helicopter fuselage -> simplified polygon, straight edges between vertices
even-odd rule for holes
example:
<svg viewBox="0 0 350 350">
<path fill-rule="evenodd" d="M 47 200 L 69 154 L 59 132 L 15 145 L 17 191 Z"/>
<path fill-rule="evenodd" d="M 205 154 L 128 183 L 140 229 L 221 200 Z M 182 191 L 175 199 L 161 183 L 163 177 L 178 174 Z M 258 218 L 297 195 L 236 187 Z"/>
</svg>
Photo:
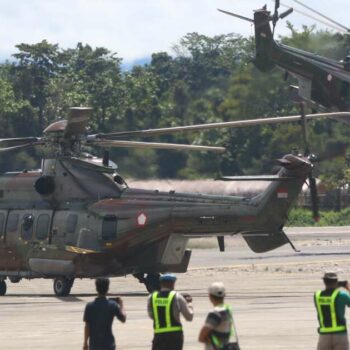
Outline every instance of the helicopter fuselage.
<svg viewBox="0 0 350 350">
<path fill-rule="evenodd" d="M 183 272 L 187 270 L 191 252 L 186 249 L 188 238 L 231 235 L 241 233 L 251 248 L 257 252 L 268 251 L 288 242 L 282 230 L 288 212 L 299 192 L 309 169 L 297 172 L 294 180 L 272 182 L 265 192 L 252 198 L 177 193 L 173 191 L 165 192 L 143 189 L 130 189 L 117 174 L 106 174 L 103 166 L 98 173 L 95 166 L 87 162 L 62 159 L 58 160 L 46 160 L 42 171 L 11 173 L 0 176 L 0 278 L 8 277 L 14 281 L 24 278 L 52 278 L 60 276 L 72 278 L 94 277 L 103 275 L 118 276 L 127 274 L 156 273 L 166 271 Z M 45 186 L 41 188 L 36 184 L 49 176 L 55 186 L 46 191 L 52 193 L 40 194 L 37 190 L 45 192 Z M 288 173 L 294 174 L 295 170 L 281 169 L 281 177 Z"/>
</svg>

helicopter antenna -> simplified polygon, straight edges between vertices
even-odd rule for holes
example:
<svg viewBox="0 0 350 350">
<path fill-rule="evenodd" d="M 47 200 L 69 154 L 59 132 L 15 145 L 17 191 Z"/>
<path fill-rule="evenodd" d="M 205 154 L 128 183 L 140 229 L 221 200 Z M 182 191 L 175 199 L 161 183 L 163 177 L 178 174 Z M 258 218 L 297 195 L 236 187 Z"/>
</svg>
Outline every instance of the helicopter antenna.
<svg viewBox="0 0 350 350">
<path fill-rule="evenodd" d="M 304 16 L 314 20 L 325 25 L 338 31 L 340 31 L 345 34 L 349 34 L 349 32 L 341 27 L 339 27 L 317 17 L 311 15 L 305 12 L 298 9 L 293 8 L 294 12 L 298 13 Z M 281 2 L 280 4 L 284 7 L 289 8 L 289 6 Z"/>
<path fill-rule="evenodd" d="M 347 31 L 348 32 L 350 32 L 350 28 L 349 28 L 334 20 L 327 16 L 312 8 L 304 4 L 299 0 L 291 0 L 303 7 L 314 13 L 315 13 L 321 17 L 334 24 Z"/>
</svg>

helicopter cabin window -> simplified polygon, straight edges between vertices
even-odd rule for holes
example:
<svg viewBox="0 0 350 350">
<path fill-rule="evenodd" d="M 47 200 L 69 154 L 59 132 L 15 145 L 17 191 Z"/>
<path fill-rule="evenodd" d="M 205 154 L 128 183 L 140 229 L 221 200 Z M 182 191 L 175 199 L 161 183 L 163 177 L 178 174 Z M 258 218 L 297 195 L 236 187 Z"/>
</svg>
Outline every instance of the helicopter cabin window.
<svg viewBox="0 0 350 350">
<path fill-rule="evenodd" d="M 36 238 L 39 240 L 44 240 L 47 238 L 49 230 L 50 220 L 50 216 L 47 214 L 40 214 L 37 220 L 36 229 Z"/>
<path fill-rule="evenodd" d="M 2 237 L 4 232 L 4 231 L 5 215 L 2 213 L 0 213 L 0 237 Z"/>
<path fill-rule="evenodd" d="M 25 214 L 22 220 L 21 235 L 24 241 L 25 240 L 29 240 L 32 238 L 33 230 L 34 216 L 31 214 Z"/>
<path fill-rule="evenodd" d="M 117 220 L 116 216 L 112 215 L 108 215 L 103 218 L 102 227 L 102 239 L 107 240 L 115 238 L 117 233 Z"/>
<path fill-rule="evenodd" d="M 70 234 L 75 233 L 77 225 L 78 217 L 78 215 L 76 214 L 70 214 L 67 218 L 66 224 L 66 228 L 65 232 Z"/>
<path fill-rule="evenodd" d="M 19 215 L 20 214 L 11 212 L 8 217 L 7 226 L 7 232 L 13 232 L 17 231 L 18 227 L 19 217 Z"/>
</svg>

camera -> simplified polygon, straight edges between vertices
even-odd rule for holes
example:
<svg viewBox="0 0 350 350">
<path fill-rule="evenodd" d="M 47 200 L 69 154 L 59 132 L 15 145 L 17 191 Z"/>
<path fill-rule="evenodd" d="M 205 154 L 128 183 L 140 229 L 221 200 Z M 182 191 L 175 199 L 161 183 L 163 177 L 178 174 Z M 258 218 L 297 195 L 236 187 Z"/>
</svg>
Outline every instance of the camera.
<svg viewBox="0 0 350 350">
<path fill-rule="evenodd" d="M 346 280 L 342 281 L 338 281 L 338 287 L 342 287 L 348 289 L 349 289 L 348 281 Z"/>
<path fill-rule="evenodd" d="M 187 303 L 188 303 L 192 302 L 192 296 L 190 294 L 186 293 L 181 293 L 182 297 L 183 296 Z"/>
</svg>

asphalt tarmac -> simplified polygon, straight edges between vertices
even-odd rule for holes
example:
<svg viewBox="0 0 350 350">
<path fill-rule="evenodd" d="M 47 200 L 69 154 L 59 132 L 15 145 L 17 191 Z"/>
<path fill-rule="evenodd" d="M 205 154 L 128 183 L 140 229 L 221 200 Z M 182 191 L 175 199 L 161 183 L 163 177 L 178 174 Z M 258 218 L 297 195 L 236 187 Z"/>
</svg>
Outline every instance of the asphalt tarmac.
<svg viewBox="0 0 350 350">
<path fill-rule="evenodd" d="M 294 252 L 288 245 L 268 253 L 258 255 L 251 252 L 240 237 L 234 237 L 227 240 L 227 251 L 221 254 L 216 247 L 214 239 L 202 240 L 191 242 L 194 248 L 189 271 L 178 276 L 177 290 L 191 293 L 194 299 L 195 317 L 192 323 L 184 322 L 186 350 L 203 349 L 202 345 L 197 342 L 198 332 L 211 308 L 206 291 L 209 284 L 214 281 L 220 280 L 224 282 L 228 291 L 227 302 L 232 305 L 242 350 L 295 349 L 315 349 L 317 340 L 317 322 L 313 302 L 313 292 L 322 286 L 321 276 L 325 270 L 336 270 L 342 278 L 350 280 L 350 227 L 339 228 L 297 229 L 288 230 L 290 237 L 300 252 Z M 17 349 L 82 349 L 83 333 L 83 311 L 86 303 L 94 298 L 94 280 L 77 280 L 74 285 L 71 296 L 64 298 L 54 297 L 52 289 L 52 280 L 32 280 L 14 284 L 8 283 L 8 294 L 0 299 L 0 350 Z M 147 294 L 143 286 L 132 277 L 112 278 L 111 295 L 121 295 L 125 302 L 128 318 L 125 324 L 115 322 L 113 327 L 117 342 L 117 349 L 150 349 L 152 337 L 152 322 L 147 318 L 146 307 Z"/>
</svg>

